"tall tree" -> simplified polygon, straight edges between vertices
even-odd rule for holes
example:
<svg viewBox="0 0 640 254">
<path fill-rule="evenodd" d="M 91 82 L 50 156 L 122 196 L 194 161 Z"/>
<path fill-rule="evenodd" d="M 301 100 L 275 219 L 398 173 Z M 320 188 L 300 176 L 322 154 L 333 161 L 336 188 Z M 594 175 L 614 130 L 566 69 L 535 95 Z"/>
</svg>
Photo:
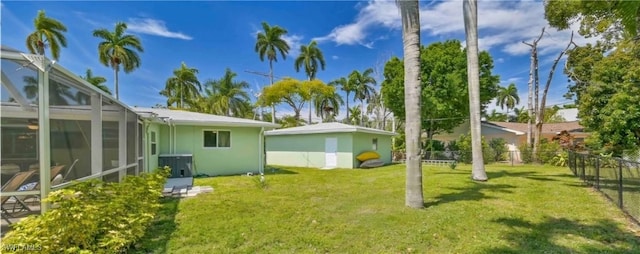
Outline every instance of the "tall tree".
<svg viewBox="0 0 640 254">
<path fill-rule="evenodd" d="M 114 72 L 115 91 L 116 99 L 119 99 L 119 81 L 118 74 L 121 66 L 125 73 L 129 73 L 141 66 L 141 59 L 137 52 L 144 52 L 140 39 L 133 35 L 125 34 L 127 27 L 126 23 L 122 22 L 116 23 L 114 31 L 112 32 L 106 29 L 98 29 L 93 31 L 93 36 L 102 39 L 98 46 L 99 60 L 105 66 L 113 68 Z"/>
<path fill-rule="evenodd" d="M 329 83 L 329 84 L 335 87 L 340 87 L 340 90 L 344 91 L 346 93 L 346 97 L 345 104 L 346 104 L 345 109 L 347 116 L 346 114 L 346 119 L 349 119 L 350 110 L 349 103 L 349 97 L 350 93 L 354 91 L 353 84 L 354 83 L 349 82 L 349 78 L 341 77 Z"/>
<path fill-rule="evenodd" d="M 300 49 L 300 55 L 295 59 L 294 65 L 296 72 L 299 72 L 300 67 L 304 67 L 305 72 L 309 80 L 315 79 L 319 68 L 320 67 L 323 71 L 325 67 L 325 61 L 323 55 L 321 51 L 317 46 L 317 42 L 314 40 L 312 40 L 309 45 L 302 45 Z M 311 123 L 312 104 L 310 101 L 309 106 L 309 115 L 308 122 Z"/>
<path fill-rule="evenodd" d="M 417 0 L 397 0 L 396 2 L 399 7 L 401 16 L 403 30 L 404 72 L 404 88 L 406 116 L 405 130 L 406 140 L 406 184 L 405 205 L 414 208 L 423 208 L 424 204 L 422 182 L 422 166 L 421 168 L 422 155 L 420 147 L 421 125 L 421 102 L 420 97 L 421 93 L 420 70 L 420 29 L 419 4 Z"/>
<path fill-rule="evenodd" d="M 251 99 L 245 89 L 249 89 L 249 84 L 243 81 L 239 82 L 233 80 L 238 75 L 227 68 L 224 75 L 221 79 L 217 80 L 208 81 L 204 84 L 207 103 L 209 113 L 230 116 L 235 116 L 237 117 L 241 115 L 246 111 L 249 104 L 245 103 Z"/>
<path fill-rule="evenodd" d="M 384 104 L 384 100 L 383 99 L 382 94 L 374 91 L 374 93 L 371 97 L 367 106 L 367 114 L 373 114 L 375 117 L 375 125 L 374 123 L 375 128 L 384 130 L 386 127 L 386 123 L 387 119 L 391 113 L 388 109 Z"/>
<path fill-rule="evenodd" d="M 515 107 L 520 101 L 516 85 L 514 83 L 510 83 L 508 87 L 500 87 L 498 88 L 496 105 L 500 106 L 502 110 L 506 105 L 507 111 L 506 115 L 508 116 L 509 115 L 509 111 L 510 109 L 514 109 Z M 507 120 L 508 122 L 508 117 Z"/>
<path fill-rule="evenodd" d="M 333 82 L 327 85 L 334 87 L 334 92 L 328 93 L 323 93 L 315 94 L 313 97 L 316 115 L 320 117 L 324 123 L 325 121 L 330 122 L 335 121 L 335 118 L 339 115 L 339 111 L 340 107 L 344 102 L 341 96 L 337 93 Z"/>
<path fill-rule="evenodd" d="M 160 92 L 160 94 L 168 97 L 167 104 L 169 106 L 178 101 L 178 108 L 184 108 L 185 101 L 190 105 L 194 104 L 200 96 L 200 92 L 202 89 L 201 84 L 197 77 L 198 69 L 194 68 L 189 68 L 183 61 L 180 67 L 174 70 L 172 77 L 168 78 L 165 85 L 165 89 Z"/>
<path fill-rule="evenodd" d="M 103 84 L 107 81 L 105 77 L 99 76 L 94 76 L 91 69 L 87 69 L 85 73 L 85 76 L 79 76 L 83 79 L 94 86 L 110 95 L 112 94 L 108 87 Z"/>
<path fill-rule="evenodd" d="M 34 20 L 34 25 L 35 31 L 28 35 L 26 39 L 26 44 L 27 48 L 31 54 L 45 55 L 45 49 L 49 47 L 53 59 L 59 60 L 60 52 L 60 47 L 66 47 L 66 37 L 62 34 L 68 30 L 60 21 L 47 17 L 44 10 L 40 10 Z"/>
<path fill-rule="evenodd" d="M 268 59 L 270 71 L 269 70 L 270 84 L 273 85 L 274 83 L 273 66 L 273 62 L 277 62 L 277 56 L 279 51 L 283 59 L 286 59 L 290 47 L 286 41 L 282 37 L 287 34 L 287 30 L 278 26 L 270 26 L 267 22 L 262 22 L 263 31 L 258 33 L 255 46 L 255 50 L 259 55 L 261 61 L 264 61 L 265 57 Z M 272 123 L 275 123 L 275 106 L 271 104 L 272 112 Z"/>
<path fill-rule="evenodd" d="M 467 50 L 467 61 L 469 100 L 471 137 L 472 141 L 472 155 L 473 159 L 472 168 L 472 179 L 476 181 L 485 181 L 488 179 L 485 171 L 482 147 L 482 139 L 480 114 L 481 110 L 480 95 L 480 79 L 479 75 L 480 71 L 479 67 L 478 46 L 477 15 L 477 0 L 463 0 L 463 12 L 465 27 Z"/>
<path fill-rule="evenodd" d="M 437 42 L 421 48 L 421 79 L 422 127 L 427 135 L 427 139 L 431 140 L 433 135 L 451 131 L 469 120 L 469 101 L 466 53 L 460 41 L 453 40 L 442 42 Z M 384 79 L 381 90 L 385 104 L 399 120 L 405 120 L 404 68 L 401 60 L 394 57 L 386 63 L 384 73 Z M 496 96 L 500 77 L 492 74 L 493 60 L 488 52 L 484 51 L 479 54 L 480 68 L 480 99 L 483 111 Z"/>
<path fill-rule="evenodd" d="M 264 105 L 275 105 L 283 102 L 291 107 L 295 114 L 294 117 L 299 120 L 301 115 L 300 112 L 306 103 L 311 101 L 312 95 L 325 94 L 330 94 L 335 92 L 335 88 L 325 84 L 320 80 L 316 79 L 309 81 L 302 81 L 291 78 L 285 78 L 270 86 L 263 88 L 262 95 L 259 102 Z"/>
<path fill-rule="evenodd" d="M 522 42 L 531 48 L 530 63 L 529 79 L 528 86 L 529 89 L 528 94 L 528 116 L 529 114 L 527 125 L 527 143 L 530 147 L 533 144 L 536 144 L 536 141 L 539 140 L 539 133 L 533 131 L 533 127 L 532 122 L 535 118 L 536 124 L 540 121 L 535 112 L 539 111 L 538 110 L 539 81 L 538 62 L 538 50 L 537 46 L 539 42 L 542 38 L 545 32 L 544 26 L 538 38 L 534 39 L 532 43 Z M 533 145 L 533 151 L 532 155 L 534 160 L 537 155 L 537 147 Z M 533 138 L 534 142 L 531 142 L 532 138 L 532 134 L 534 134 Z"/>
<path fill-rule="evenodd" d="M 360 111 L 361 115 L 359 125 L 363 124 L 362 122 L 364 118 L 364 100 L 370 100 L 372 95 L 375 93 L 375 89 L 373 87 L 377 83 L 375 79 L 371 75 L 373 74 L 373 70 L 374 69 L 370 68 L 361 73 L 355 69 L 349 76 L 349 82 L 353 85 L 354 91 L 354 100 L 360 100 Z"/>
</svg>

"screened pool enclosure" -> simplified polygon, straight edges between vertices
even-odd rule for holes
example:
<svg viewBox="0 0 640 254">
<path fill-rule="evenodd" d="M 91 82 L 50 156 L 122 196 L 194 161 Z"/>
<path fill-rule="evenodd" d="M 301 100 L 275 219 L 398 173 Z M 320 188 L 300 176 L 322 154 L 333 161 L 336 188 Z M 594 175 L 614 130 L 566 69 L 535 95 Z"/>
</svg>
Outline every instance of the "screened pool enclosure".
<svg viewBox="0 0 640 254">
<path fill-rule="evenodd" d="M 40 202 L 49 192 L 69 185 L 72 180 L 81 181 L 94 178 L 100 178 L 106 181 L 120 181 L 125 175 L 135 175 L 144 167 L 143 150 L 143 124 L 141 118 L 127 106 L 50 60 L 42 56 L 26 54 L 3 47 L 1 57 L 1 102 L 0 113 L 1 143 L 0 158 L 2 190 L 2 211 L 3 219 L 11 218 L 16 210 L 33 210 L 34 206 L 43 213 L 47 211 L 48 205 Z"/>
</svg>

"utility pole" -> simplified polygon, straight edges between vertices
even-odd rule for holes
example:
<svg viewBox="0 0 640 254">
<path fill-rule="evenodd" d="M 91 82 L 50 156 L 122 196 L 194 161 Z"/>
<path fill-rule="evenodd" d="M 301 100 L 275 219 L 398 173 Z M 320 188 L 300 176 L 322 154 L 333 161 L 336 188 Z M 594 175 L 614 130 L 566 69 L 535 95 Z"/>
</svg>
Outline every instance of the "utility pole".
<svg viewBox="0 0 640 254">
<path fill-rule="evenodd" d="M 270 74 L 255 71 L 245 70 L 246 73 L 248 73 L 265 77 L 269 78 L 270 82 L 270 85 L 273 85 L 273 78 L 281 78 Z M 272 115 L 271 118 L 272 123 L 275 123 L 275 105 L 271 105 L 271 111 Z M 262 111 L 261 114 L 261 119 L 262 117 Z M 261 120 L 263 120 L 262 118 Z"/>
</svg>

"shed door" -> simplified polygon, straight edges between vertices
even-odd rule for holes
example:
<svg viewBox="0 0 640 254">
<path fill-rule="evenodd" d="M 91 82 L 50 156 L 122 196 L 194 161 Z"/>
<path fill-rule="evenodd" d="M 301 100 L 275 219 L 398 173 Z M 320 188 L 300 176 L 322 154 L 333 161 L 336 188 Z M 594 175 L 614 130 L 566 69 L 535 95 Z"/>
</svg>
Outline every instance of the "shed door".
<svg viewBox="0 0 640 254">
<path fill-rule="evenodd" d="M 338 145 L 337 138 L 326 138 L 325 141 L 325 167 L 328 168 L 333 168 L 337 167 L 337 151 Z"/>
</svg>

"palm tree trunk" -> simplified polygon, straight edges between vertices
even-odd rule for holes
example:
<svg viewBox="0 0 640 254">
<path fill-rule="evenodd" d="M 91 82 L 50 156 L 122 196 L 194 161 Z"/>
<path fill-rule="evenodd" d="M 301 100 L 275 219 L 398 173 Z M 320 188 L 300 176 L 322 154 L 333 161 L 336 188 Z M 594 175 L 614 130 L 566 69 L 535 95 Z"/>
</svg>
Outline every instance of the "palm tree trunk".
<svg viewBox="0 0 640 254">
<path fill-rule="evenodd" d="M 270 74 L 269 72 L 270 80 L 270 85 L 273 85 L 274 81 L 273 72 L 273 67 L 272 60 L 269 61 L 270 69 Z M 274 123 L 275 123 L 276 113 L 275 109 L 275 105 L 272 104 L 271 107 L 271 122 Z"/>
<path fill-rule="evenodd" d="M 119 86 L 118 77 L 119 67 L 117 64 L 114 68 L 114 73 L 115 85 L 115 89 L 116 99 L 119 100 Z"/>
<path fill-rule="evenodd" d="M 361 99 L 360 112 L 361 110 L 360 114 L 361 112 L 360 120 L 360 124 L 358 125 L 363 126 L 365 125 L 363 125 L 364 111 L 364 100 Z"/>
<path fill-rule="evenodd" d="M 481 117 L 480 106 L 480 92 L 479 71 L 477 25 L 477 0 L 465 0 L 463 3 L 463 13 L 465 26 L 466 40 L 467 46 L 468 82 L 470 110 L 470 122 L 472 145 L 472 179 L 478 181 L 487 181 L 487 176 L 485 170 L 482 149 Z"/>
<path fill-rule="evenodd" d="M 421 152 L 420 141 L 421 129 L 421 112 L 420 97 L 421 93 L 420 78 L 420 31 L 419 4 L 417 0 L 405 1 L 407 0 L 397 0 L 400 9 L 403 28 L 404 73 L 405 85 L 404 89 L 405 95 L 406 122 L 405 126 L 406 144 L 406 182 L 405 205 L 414 208 L 424 208 L 424 203 L 422 181 Z"/>
<path fill-rule="evenodd" d="M 349 117 L 349 109 L 350 111 L 348 100 L 349 102 L 349 94 L 350 94 L 348 90 L 346 93 L 346 98 L 347 96 L 345 103 L 346 101 L 346 118 L 347 120 L 351 119 Z"/>
</svg>

